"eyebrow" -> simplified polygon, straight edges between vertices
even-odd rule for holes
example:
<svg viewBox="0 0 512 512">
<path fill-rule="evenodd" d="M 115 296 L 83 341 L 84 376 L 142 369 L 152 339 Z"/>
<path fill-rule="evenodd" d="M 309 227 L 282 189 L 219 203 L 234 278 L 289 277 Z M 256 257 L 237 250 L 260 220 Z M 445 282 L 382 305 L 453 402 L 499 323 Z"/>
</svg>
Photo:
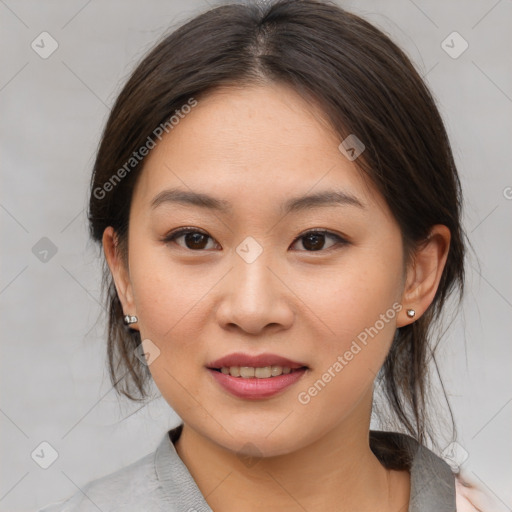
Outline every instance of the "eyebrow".
<svg viewBox="0 0 512 512">
<path fill-rule="evenodd" d="M 345 191 L 335 190 L 326 190 L 320 192 L 290 199 L 281 205 L 281 214 L 285 215 L 289 213 L 314 209 L 319 207 L 340 206 L 354 206 L 365 210 L 365 207 L 359 199 Z M 173 188 L 164 190 L 155 196 L 150 204 L 152 211 L 163 204 L 175 204 L 190 205 L 220 212 L 226 214 L 231 213 L 233 209 L 231 204 L 227 201 L 202 193 Z"/>
</svg>

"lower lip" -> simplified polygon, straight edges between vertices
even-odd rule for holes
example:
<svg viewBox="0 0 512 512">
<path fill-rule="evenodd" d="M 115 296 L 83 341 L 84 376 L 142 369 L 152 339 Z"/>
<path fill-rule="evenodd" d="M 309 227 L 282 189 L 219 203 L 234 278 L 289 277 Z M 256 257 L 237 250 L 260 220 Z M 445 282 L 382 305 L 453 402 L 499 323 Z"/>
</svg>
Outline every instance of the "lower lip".
<svg viewBox="0 0 512 512">
<path fill-rule="evenodd" d="M 213 378 L 226 390 L 235 396 L 240 398 L 256 400 L 272 397 L 295 383 L 305 374 L 306 369 L 301 369 L 275 377 L 265 378 L 251 378 L 233 377 L 216 370 L 208 369 Z"/>
</svg>

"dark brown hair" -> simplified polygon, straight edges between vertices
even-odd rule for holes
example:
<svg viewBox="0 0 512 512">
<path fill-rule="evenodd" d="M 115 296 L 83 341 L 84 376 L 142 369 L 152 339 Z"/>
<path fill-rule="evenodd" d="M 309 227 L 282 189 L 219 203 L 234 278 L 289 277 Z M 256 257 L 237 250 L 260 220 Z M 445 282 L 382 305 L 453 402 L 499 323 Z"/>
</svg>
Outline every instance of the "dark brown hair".
<svg viewBox="0 0 512 512">
<path fill-rule="evenodd" d="M 391 349 L 379 376 L 390 406 L 404 430 L 421 442 L 427 438 L 428 364 L 435 349 L 431 329 L 453 287 L 462 293 L 464 280 L 464 235 L 460 224 L 461 196 L 459 179 L 446 132 L 432 96 L 408 58 L 386 35 L 369 23 L 331 3 L 313 0 L 283 0 L 264 4 L 246 3 L 221 5 L 197 16 L 163 39 L 139 64 L 118 96 L 103 133 L 93 171 L 89 209 L 90 232 L 93 239 L 100 243 L 106 226 L 113 226 L 118 236 L 121 253 L 127 264 L 127 230 L 132 191 L 144 164 L 144 159 L 127 169 L 126 164 L 137 149 L 143 146 L 154 131 L 191 98 L 199 99 L 219 86 L 276 83 L 286 84 L 320 107 L 341 140 L 354 133 L 367 147 L 355 163 L 373 182 L 384 197 L 401 229 L 407 254 L 428 237 L 430 228 L 435 224 L 445 224 L 452 234 L 448 257 L 434 301 L 423 316 L 410 325 L 397 329 Z M 141 342 L 139 331 L 127 329 L 122 320 L 123 312 L 108 267 L 104 264 L 104 284 L 108 306 L 108 355 L 110 375 L 117 391 L 134 400 L 145 398 L 150 372 L 133 354 Z M 114 184 L 111 177 L 124 166 L 125 172 Z"/>
</svg>

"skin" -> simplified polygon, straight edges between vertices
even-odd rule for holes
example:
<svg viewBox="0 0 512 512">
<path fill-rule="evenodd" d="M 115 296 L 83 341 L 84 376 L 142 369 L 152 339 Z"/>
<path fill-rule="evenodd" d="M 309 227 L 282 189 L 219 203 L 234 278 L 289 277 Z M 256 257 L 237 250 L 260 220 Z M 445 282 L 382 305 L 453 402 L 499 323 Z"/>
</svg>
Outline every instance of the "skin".
<svg viewBox="0 0 512 512">
<path fill-rule="evenodd" d="M 408 471 L 387 471 L 370 450 L 368 440 L 374 381 L 390 347 L 395 329 L 418 319 L 433 300 L 447 256 L 450 234 L 444 225 L 433 226 L 430 236 L 407 265 L 403 258 L 403 243 L 400 229 L 378 191 L 338 149 L 340 139 L 323 119 L 321 112 L 286 86 L 275 84 L 240 88 L 228 87 L 211 92 L 151 151 L 134 190 L 129 221 L 128 264 L 124 263 L 116 247 L 116 235 L 110 226 L 103 235 L 104 250 L 125 314 L 137 315 L 140 334 L 161 352 L 148 367 L 162 395 L 183 420 L 185 429 L 175 447 L 213 511 L 266 510 L 407 511 L 410 481 Z M 278 354 L 306 364 L 309 368 L 300 381 L 271 399 L 253 401 L 237 398 L 222 389 L 212 378 L 205 366 L 215 359 L 234 352 Z M 366 328 L 372 326 L 395 303 L 404 306 L 307 405 L 299 402 L 297 393 L 308 390 Z M 159 192 L 172 187 L 206 193 L 230 202 L 232 213 L 220 213 L 196 206 L 165 203 L 153 210 L 149 204 Z M 335 188 L 356 197 L 364 207 L 351 205 L 325 206 L 283 215 L 278 207 L 292 197 Z M 186 226 L 209 235 L 199 247 L 182 236 L 173 242 L 162 241 L 169 232 Z M 263 252 L 249 264 L 235 250 L 249 235 L 259 243 Z M 325 229 L 348 240 L 342 244 L 326 235 L 318 250 L 303 236 L 313 229 Z M 417 312 L 413 320 L 405 314 L 410 307 Z"/>
</svg>

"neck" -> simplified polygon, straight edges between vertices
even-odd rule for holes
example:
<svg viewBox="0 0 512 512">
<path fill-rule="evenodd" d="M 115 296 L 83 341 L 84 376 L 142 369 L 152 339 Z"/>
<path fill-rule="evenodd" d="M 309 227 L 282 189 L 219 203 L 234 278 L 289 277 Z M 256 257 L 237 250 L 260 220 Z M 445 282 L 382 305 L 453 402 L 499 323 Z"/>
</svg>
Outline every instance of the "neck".
<svg viewBox="0 0 512 512">
<path fill-rule="evenodd" d="M 288 454 L 251 460 L 241 459 L 237 454 L 223 448 L 195 431 L 185 424 L 181 435 L 175 446 L 178 454 L 187 467 L 210 507 L 217 512 L 229 512 L 233 511 L 256 512 L 272 509 L 278 509 L 283 512 L 303 510 L 334 510 L 338 512 L 370 510 L 406 512 L 409 499 L 409 476 L 407 472 L 386 471 L 369 447 L 369 413 L 363 421 L 360 417 L 345 422 L 310 445 Z"/>
</svg>

